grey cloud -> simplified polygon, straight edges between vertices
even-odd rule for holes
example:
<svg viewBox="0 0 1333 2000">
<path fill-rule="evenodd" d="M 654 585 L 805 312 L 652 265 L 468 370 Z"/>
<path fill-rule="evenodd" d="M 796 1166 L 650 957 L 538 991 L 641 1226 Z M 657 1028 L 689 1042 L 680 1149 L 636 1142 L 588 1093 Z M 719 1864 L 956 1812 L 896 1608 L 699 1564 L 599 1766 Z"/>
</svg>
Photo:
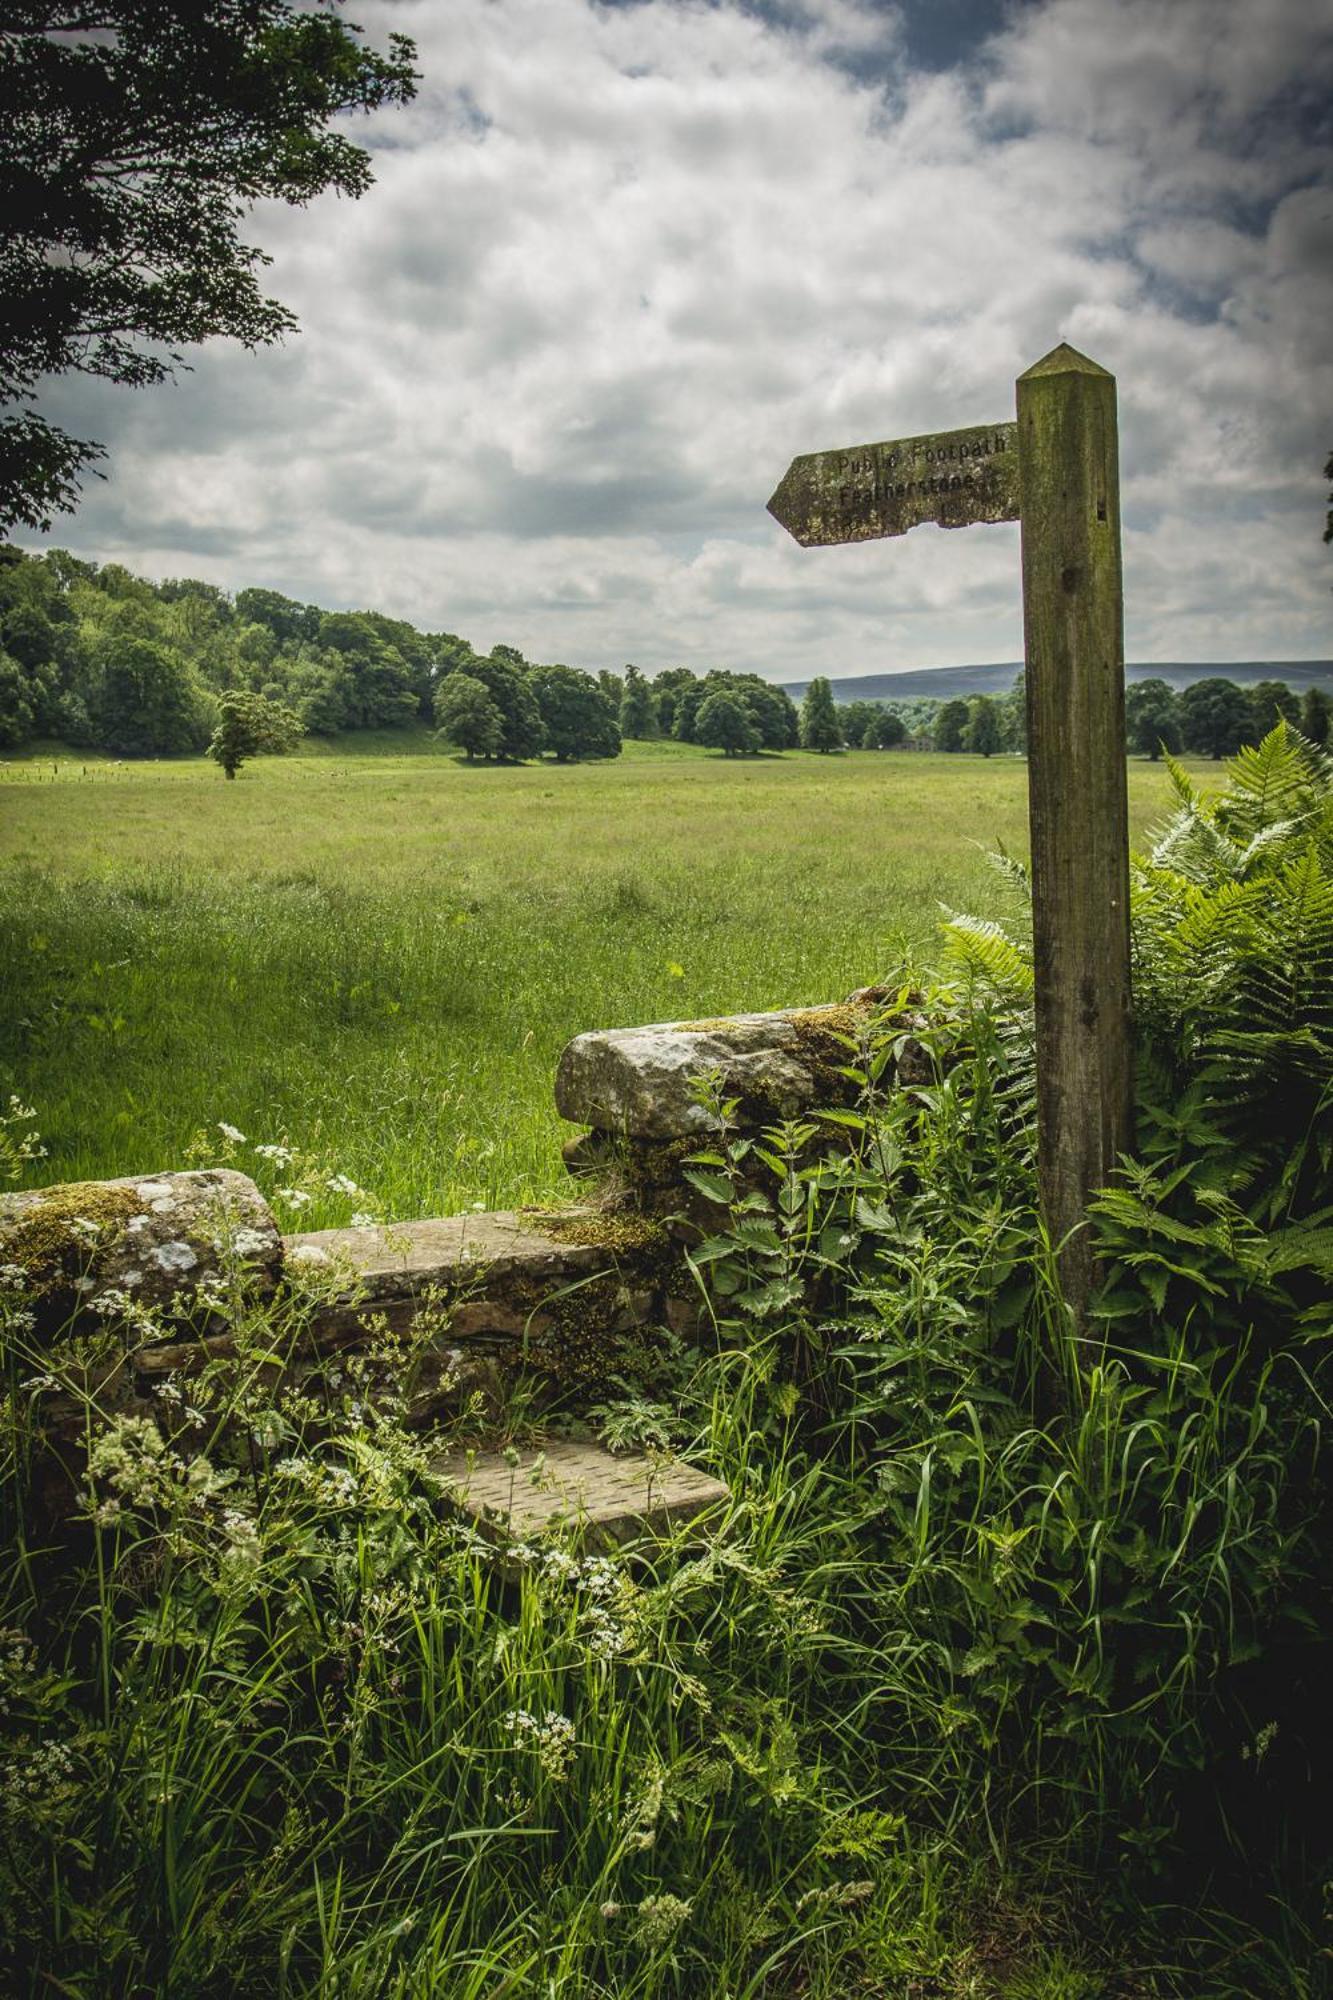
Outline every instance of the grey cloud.
<svg viewBox="0 0 1333 2000">
<path fill-rule="evenodd" d="M 796 550 L 765 517 L 764 502 L 794 452 L 1004 417 L 1018 371 L 1064 336 L 1118 373 L 1122 403 L 1128 631 L 1136 658 L 1326 654 L 1329 604 L 1319 473 L 1332 436 L 1329 161 L 1312 107 L 1333 66 L 1306 0 L 1038 0 L 1016 9 L 949 0 L 956 62 L 921 57 L 920 8 L 821 0 L 766 7 L 653 0 L 609 8 L 581 0 L 362 0 L 366 31 L 416 33 L 426 82 L 416 106 L 351 128 L 376 146 L 378 183 L 363 200 L 256 218 L 304 333 L 276 353 L 208 349 L 174 388 L 138 395 L 65 384 L 52 410 L 112 446 L 112 473 L 59 538 L 96 557 L 385 610 L 590 666 L 726 660 L 784 680 L 836 658 L 841 672 L 1015 657 L 1021 646 L 1016 531 L 1002 528 L 815 553 Z"/>
</svg>

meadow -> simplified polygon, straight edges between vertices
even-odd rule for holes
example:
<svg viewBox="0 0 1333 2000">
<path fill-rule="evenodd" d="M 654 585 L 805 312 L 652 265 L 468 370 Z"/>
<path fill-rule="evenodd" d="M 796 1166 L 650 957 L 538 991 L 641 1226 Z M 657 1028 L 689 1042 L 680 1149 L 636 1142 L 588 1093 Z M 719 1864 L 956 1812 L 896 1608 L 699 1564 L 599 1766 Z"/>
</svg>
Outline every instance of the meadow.
<svg viewBox="0 0 1333 2000">
<path fill-rule="evenodd" d="M 582 1029 L 836 999 L 910 957 L 932 958 L 942 905 L 991 913 L 1005 893 L 982 848 L 1026 846 L 1026 767 L 1019 759 L 913 754 L 789 755 L 736 763 L 689 745 L 632 743 L 613 764 L 474 769 L 421 736 L 308 745 L 295 757 L 253 761 L 232 784 L 206 759 L 119 764 L 52 749 L 0 765 L 0 1081 L 36 1107 L 48 1154 L 30 1180 L 95 1178 L 179 1166 L 199 1132 L 215 1151 L 218 1120 L 263 1143 L 288 1138 L 368 1188 L 394 1217 L 507 1205 L 566 1192 L 551 1077 L 562 1044 Z M 1160 765 L 1130 762 L 1131 820 L 1136 839 L 1166 807 L 1169 783 Z M 307 1221 L 342 1221 L 346 1205 L 331 1199 Z"/>
<path fill-rule="evenodd" d="M 493 1410 L 463 1407 L 445 1429 L 456 1442 L 537 1442 L 569 1423 L 715 1470 L 730 1492 L 702 1541 L 686 1529 L 619 1557 L 589 1552 L 577 1528 L 511 1551 L 515 1568 L 451 1514 L 404 1392 L 353 1353 L 291 1381 L 273 1363 L 302 1340 L 310 1302 L 300 1282 L 267 1305 L 233 1279 L 215 1298 L 233 1347 L 159 1383 L 151 1413 L 102 1407 L 102 1385 L 161 1322 L 113 1291 L 51 1339 L 11 1265 L 0 1288 L 0 1503 L 9 1549 L 0 1596 L 0 1985 L 6 1992 L 416 2000 L 1328 2000 L 1327 1489 L 1321 1455 L 1331 1397 L 1326 1113 L 1333 1104 L 1333 771 L 1281 729 L 1229 769 L 1223 802 L 1178 801 L 1169 862 L 1144 864 L 1136 896 L 1139 1157 L 1092 1206 L 1102 1272 L 1094 1342 L 1064 1311 L 1036 1204 L 1026 980 L 1013 947 L 966 992 L 935 984 L 925 1003 L 929 1087 L 882 1089 L 893 1021 L 858 1051 L 858 1111 L 770 1134 L 759 1176 L 744 1133 L 717 1142 L 727 1219 L 694 1264 L 708 1327 L 695 1343 L 660 1333 L 551 1405 L 520 1371 Z M 583 1026 L 826 998 L 937 947 L 940 905 L 998 911 L 1007 893 L 982 844 L 1025 845 L 1022 763 L 874 753 L 736 765 L 673 745 L 578 769 L 476 770 L 405 741 L 254 764 L 230 785 L 211 767 L 32 760 L 4 770 L 4 1081 L 33 1105 L 50 1148 L 31 1180 L 225 1156 L 228 1126 L 317 1149 L 401 1214 L 564 1192 L 550 1074 L 562 1040 Z M 74 1531 L 35 1535 L 46 1412 L 69 1403 L 83 1418 L 87 1476 Z M 1130 765 L 1135 838 L 1166 815 L 1167 773 Z M 378 1359 L 401 1371 L 412 1359 L 388 1330 Z"/>
</svg>

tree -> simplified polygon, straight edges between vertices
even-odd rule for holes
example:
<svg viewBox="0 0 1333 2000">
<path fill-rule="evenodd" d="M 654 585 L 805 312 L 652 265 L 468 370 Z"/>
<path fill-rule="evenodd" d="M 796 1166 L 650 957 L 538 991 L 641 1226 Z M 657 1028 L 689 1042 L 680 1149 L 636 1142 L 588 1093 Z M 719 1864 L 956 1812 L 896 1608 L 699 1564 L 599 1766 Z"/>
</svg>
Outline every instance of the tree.
<svg viewBox="0 0 1333 2000">
<path fill-rule="evenodd" d="M 964 736 L 969 720 L 968 703 L 962 699 L 956 698 L 944 702 L 936 714 L 933 730 L 933 740 L 936 751 L 954 753 L 962 750 L 964 746 Z"/>
<path fill-rule="evenodd" d="M 119 756 L 139 756 L 181 754 L 202 748 L 209 735 L 208 701 L 188 664 L 176 650 L 156 640 L 109 631 L 99 643 L 97 663 L 100 673 L 95 703 L 99 742 Z"/>
<path fill-rule="evenodd" d="M 559 763 L 618 756 L 621 750 L 621 735 L 613 704 L 593 676 L 563 664 L 533 667 L 529 679 L 545 732 L 547 747 L 553 751 Z"/>
<path fill-rule="evenodd" d="M 988 758 L 1002 747 L 1002 735 L 1000 719 L 995 702 L 991 698 L 981 695 L 973 698 L 969 705 L 969 717 L 964 736 L 965 748 L 970 752 Z"/>
<path fill-rule="evenodd" d="M 1185 748 L 1218 760 L 1232 755 L 1253 735 L 1253 709 L 1247 693 L 1227 678 L 1213 677 L 1192 683 L 1180 697 L 1180 716 L 1182 739 Z"/>
<path fill-rule="evenodd" d="M 997 701 L 1002 735 L 1002 748 L 1008 751 L 1026 754 L 1027 744 L 1026 680 L 1025 668 L 1020 668 L 1008 692 Z"/>
<path fill-rule="evenodd" d="M 622 737 L 633 740 L 646 740 L 658 734 L 657 706 L 653 691 L 637 667 L 630 664 L 626 666 L 623 687 L 619 702 L 619 725 Z"/>
<path fill-rule="evenodd" d="M 29 679 L 20 663 L 0 649 L 0 749 L 16 748 L 35 734 L 35 719 Z"/>
<path fill-rule="evenodd" d="M 72 437 L 40 416 L 33 402 L 43 376 L 75 370 L 136 387 L 171 375 L 183 349 L 221 334 L 252 348 L 274 342 L 296 325 L 290 310 L 263 294 L 258 275 L 269 258 L 240 239 L 237 226 L 249 206 L 267 199 L 302 206 L 327 188 L 358 197 L 372 181 L 367 154 L 333 124 L 344 113 L 404 103 L 414 94 L 413 44 L 391 35 L 387 55 L 369 49 L 326 7 L 302 11 L 282 0 L 96 0 L 10 0 L 0 32 L 0 209 L 6 224 L 0 255 L 0 404 L 14 411 L 0 420 L 0 526 L 48 527 L 54 512 L 74 505 L 81 473 L 103 454 L 97 443 Z"/>
<path fill-rule="evenodd" d="M 1280 718 L 1298 728 L 1301 714 L 1300 701 L 1286 683 L 1269 679 L 1253 684 L 1247 691 L 1251 709 L 1253 741 L 1258 742 L 1271 731 Z"/>
<path fill-rule="evenodd" d="M 404 727 L 417 718 L 419 698 L 411 667 L 397 647 L 385 638 L 377 628 L 376 614 L 363 612 L 333 612 L 321 617 L 317 638 L 320 648 L 340 655 L 347 675 L 347 728 Z"/>
<path fill-rule="evenodd" d="M 698 688 L 698 678 L 691 669 L 682 667 L 663 670 L 653 678 L 652 690 L 657 706 L 660 729 L 663 735 L 675 735 L 680 699 L 686 688 Z"/>
<path fill-rule="evenodd" d="M 1331 708 L 1328 694 L 1322 689 L 1312 686 L 1306 690 L 1301 709 L 1300 729 L 1307 739 L 1320 747 L 1326 747 L 1329 741 Z"/>
<path fill-rule="evenodd" d="M 862 748 L 879 750 L 897 747 L 904 741 L 907 733 L 906 725 L 901 715 L 897 711 L 880 705 L 866 722 L 861 740 Z"/>
<path fill-rule="evenodd" d="M 1157 761 L 1164 750 L 1175 755 L 1181 747 L 1180 702 L 1174 690 L 1160 677 L 1150 677 L 1128 685 L 1125 692 L 1126 736 L 1128 749 Z"/>
<path fill-rule="evenodd" d="M 739 695 L 760 735 L 762 748 L 772 751 L 782 751 L 800 746 L 800 717 L 791 697 L 783 690 L 755 675 L 728 676 L 733 690 Z"/>
<path fill-rule="evenodd" d="M 830 682 L 827 677 L 817 676 L 811 681 L 803 702 L 800 717 L 800 741 L 803 748 L 825 754 L 844 748 L 844 738 L 834 701 Z"/>
<path fill-rule="evenodd" d="M 499 753 L 503 735 L 503 718 L 499 707 L 482 681 L 467 672 L 453 672 L 443 679 L 434 693 L 434 714 L 440 736 L 464 749 L 469 762 L 479 755 L 491 760 Z"/>
<path fill-rule="evenodd" d="M 228 780 L 233 780 L 244 761 L 261 754 L 284 754 L 294 748 L 304 731 L 300 717 L 287 706 L 267 700 L 260 694 L 240 689 L 226 692 L 219 698 L 217 723 L 206 752 L 220 764 Z"/>
<path fill-rule="evenodd" d="M 761 735 L 745 705 L 735 694 L 725 689 L 717 689 L 700 705 L 695 724 L 696 741 L 705 746 L 720 748 L 727 757 L 757 754 L 761 746 Z"/>
<path fill-rule="evenodd" d="M 497 646 L 488 657 L 470 657 L 465 668 L 467 675 L 483 683 L 501 716 L 501 738 L 496 754 L 502 762 L 521 762 L 537 757 L 545 746 L 546 736 L 540 708 L 521 655 L 504 646 Z"/>
</svg>

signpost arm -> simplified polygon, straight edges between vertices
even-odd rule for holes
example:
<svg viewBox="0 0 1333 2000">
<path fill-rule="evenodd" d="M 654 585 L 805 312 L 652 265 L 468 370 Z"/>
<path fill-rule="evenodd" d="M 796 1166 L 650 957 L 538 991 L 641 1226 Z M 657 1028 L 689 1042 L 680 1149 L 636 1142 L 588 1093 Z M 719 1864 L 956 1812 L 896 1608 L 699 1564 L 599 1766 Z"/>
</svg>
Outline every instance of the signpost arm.
<svg viewBox="0 0 1333 2000">
<path fill-rule="evenodd" d="M 1124 720 L 1123 617 L 1115 380 L 1108 372 L 1064 344 L 1017 378 L 1017 396 L 1036 999 L 1038 1120 L 1041 1194 L 1048 1229 L 1060 1252 L 1061 1285 L 1078 1324 L 1082 1322 L 1094 1278 L 1085 1220 L 1086 1203 L 1132 1143 L 1132 1076 L 1127 796 Z"/>
</svg>

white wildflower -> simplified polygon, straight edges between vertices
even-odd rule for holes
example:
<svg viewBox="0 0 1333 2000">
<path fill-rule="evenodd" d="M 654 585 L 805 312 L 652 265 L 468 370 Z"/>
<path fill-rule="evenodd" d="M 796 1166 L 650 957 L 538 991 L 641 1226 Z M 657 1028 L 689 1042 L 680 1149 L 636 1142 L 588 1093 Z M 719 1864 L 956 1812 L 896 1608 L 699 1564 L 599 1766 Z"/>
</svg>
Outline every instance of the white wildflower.
<svg viewBox="0 0 1333 2000">
<path fill-rule="evenodd" d="M 328 1264 L 330 1260 L 328 1252 L 318 1245 L 310 1244 L 298 1244 L 288 1252 L 287 1262 L 315 1266 Z"/>
<path fill-rule="evenodd" d="M 507 1712 L 503 1721 L 515 1743 L 534 1752 L 542 1770 L 552 1782 L 560 1783 L 568 1777 L 575 1753 L 574 1727 L 570 1719 L 555 1711 L 547 1711 L 540 1721 L 530 1712 L 521 1709 Z"/>
<path fill-rule="evenodd" d="M 312 1197 L 309 1192 L 297 1187 L 281 1187 L 277 1191 L 278 1196 L 292 1208 L 299 1210 L 309 1205 Z"/>
<path fill-rule="evenodd" d="M 296 1156 L 290 1147 L 280 1143 L 265 1143 L 256 1145 L 254 1149 L 256 1155 L 270 1162 L 279 1169 L 288 1167 Z"/>
<path fill-rule="evenodd" d="M 358 1211 L 353 1213 L 350 1219 L 350 1226 L 359 1228 L 375 1226 L 377 1219 L 372 1213 L 365 1211 Z"/>
<path fill-rule="evenodd" d="M 360 1196 L 364 1191 L 349 1177 L 341 1173 L 328 1175 L 326 1184 L 331 1191 L 351 1197 Z"/>
<path fill-rule="evenodd" d="M 234 1144 L 243 1144 L 247 1143 L 245 1134 L 233 1125 L 223 1121 L 218 1121 L 218 1129 L 226 1140 Z"/>
</svg>

